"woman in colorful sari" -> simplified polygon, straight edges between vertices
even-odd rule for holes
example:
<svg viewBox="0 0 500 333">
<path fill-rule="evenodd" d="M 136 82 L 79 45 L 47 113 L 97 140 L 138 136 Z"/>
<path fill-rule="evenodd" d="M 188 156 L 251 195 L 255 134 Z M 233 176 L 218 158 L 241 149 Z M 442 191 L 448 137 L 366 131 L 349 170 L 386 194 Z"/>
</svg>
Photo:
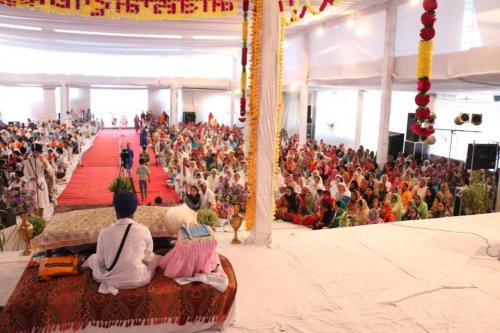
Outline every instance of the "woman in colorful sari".
<svg viewBox="0 0 500 333">
<path fill-rule="evenodd" d="M 295 193 L 293 187 L 289 186 L 285 189 L 285 193 L 282 196 L 278 201 L 278 218 L 289 222 L 293 221 L 293 217 L 297 214 L 299 209 L 301 200 L 300 196 Z"/>
<path fill-rule="evenodd" d="M 355 224 L 356 226 L 361 225 L 366 225 L 368 222 L 369 207 L 364 199 L 359 199 L 357 205 L 358 205 L 356 214 L 356 220 Z"/>
<path fill-rule="evenodd" d="M 292 220 L 294 224 L 300 224 L 306 226 L 312 225 L 314 223 L 319 219 L 316 213 L 318 211 L 313 194 L 308 190 L 310 189 L 305 186 L 301 195 L 300 194 L 301 199 L 299 207 L 298 212 L 295 216 L 293 216 Z"/>
<path fill-rule="evenodd" d="M 389 196 L 389 205 L 390 203 L 392 213 L 397 221 L 401 221 L 402 219 L 403 206 L 400 199 L 398 194 L 394 193 L 390 193 Z"/>
<path fill-rule="evenodd" d="M 396 221 L 396 217 L 395 216 L 392 212 L 392 208 L 390 202 L 386 201 L 382 204 L 381 210 L 380 208 L 379 212 L 380 218 L 382 218 L 384 222 L 394 222 Z M 390 196 L 394 195 L 391 192 Z"/>
<path fill-rule="evenodd" d="M 337 200 L 336 203 L 337 210 L 335 215 L 332 221 L 328 227 L 331 228 L 338 228 L 339 226 L 340 221 L 340 216 L 344 213 L 347 208 L 347 206 L 345 202 L 341 200 Z"/>
</svg>

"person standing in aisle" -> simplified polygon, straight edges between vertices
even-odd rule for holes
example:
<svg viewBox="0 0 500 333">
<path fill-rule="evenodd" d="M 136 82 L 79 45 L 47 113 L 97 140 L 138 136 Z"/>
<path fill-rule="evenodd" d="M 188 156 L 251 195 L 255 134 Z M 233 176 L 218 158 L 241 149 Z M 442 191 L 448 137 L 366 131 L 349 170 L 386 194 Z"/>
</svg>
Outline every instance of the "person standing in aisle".
<svg viewBox="0 0 500 333">
<path fill-rule="evenodd" d="M 145 163 L 144 159 L 140 158 L 139 160 L 139 164 L 140 164 L 136 171 L 138 178 L 142 201 L 144 203 L 148 193 L 148 184 L 151 180 L 148 166 Z"/>
</svg>

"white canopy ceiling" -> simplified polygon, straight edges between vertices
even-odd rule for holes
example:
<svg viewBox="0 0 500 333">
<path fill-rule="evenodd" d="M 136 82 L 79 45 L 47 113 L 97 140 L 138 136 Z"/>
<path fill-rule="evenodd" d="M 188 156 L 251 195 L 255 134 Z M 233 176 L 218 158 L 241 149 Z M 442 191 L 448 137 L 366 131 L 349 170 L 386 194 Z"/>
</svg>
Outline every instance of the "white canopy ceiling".
<svg viewBox="0 0 500 333">
<path fill-rule="evenodd" d="M 241 45 L 241 30 L 242 14 L 240 9 L 237 17 L 218 19 L 208 19 L 177 21 L 141 21 L 101 19 L 53 14 L 47 14 L 39 11 L 19 9 L 2 6 L 0 14 L 0 36 L 3 44 L 14 46 L 55 50 L 107 53 L 144 54 L 201 53 L 209 52 L 226 53 L 237 53 Z M 314 17 L 309 16 L 300 23 L 288 29 L 288 33 L 295 33 L 319 22 L 343 16 L 378 5 L 383 4 L 386 0 L 342 0 L 338 6 L 327 8 L 322 14 Z M 313 7 L 318 8 L 323 0 L 312 0 Z"/>
</svg>

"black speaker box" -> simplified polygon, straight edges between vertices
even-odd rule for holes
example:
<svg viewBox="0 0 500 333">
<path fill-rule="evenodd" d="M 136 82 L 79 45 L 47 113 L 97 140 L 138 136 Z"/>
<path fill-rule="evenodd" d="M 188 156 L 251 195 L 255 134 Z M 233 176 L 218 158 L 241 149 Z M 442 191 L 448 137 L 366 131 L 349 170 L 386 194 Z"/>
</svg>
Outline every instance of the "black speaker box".
<svg viewBox="0 0 500 333">
<path fill-rule="evenodd" d="M 418 142 L 420 137 L 411 131 L 411 127 L 414 123 L 415 122 L 416 114 L 414 113 L 408 113 L 407 123 L 406 134 L 406 141 L 409 141 Z"/>
<path fill-rule="evenodd" d="M 392 156 L 394 159 L 397 158 L 398 154 L 403 151 L 404 143 L 404 133 L 389 132 L 389 144 L 388 155 Z"/>
<path fill-rule="evenodd" d="M 312 109 L 311 105 L 308 105 L 307 110 L 307 123 L 310 124 L 312 123 Z"/>
<path fill-rule="evenodd" d="M 427 157 L 428 153 L 428 149 L 427 145 L 422 142 L 415 142 L 406 140 L 404 144 L 404 153 L 405 155 L 412 154 L 414 159 L 418 161 L 420 161 Z"/>
<path fill-rule="evenodd" d="M 196 113 L 194 112 L 184 112 L 183 115 L 183 122 L 186 123 L 191 123 L 189 122 L 195 123 L 196 121 Z"/>
<path fill-rule="evenodd" d="M 498 146 L 497 144 L 469 144 L 467 152 L 466 169 L 475 169 L 473 170 L 482 169 L 495 169 L 497 156 Z"/>
</svg>

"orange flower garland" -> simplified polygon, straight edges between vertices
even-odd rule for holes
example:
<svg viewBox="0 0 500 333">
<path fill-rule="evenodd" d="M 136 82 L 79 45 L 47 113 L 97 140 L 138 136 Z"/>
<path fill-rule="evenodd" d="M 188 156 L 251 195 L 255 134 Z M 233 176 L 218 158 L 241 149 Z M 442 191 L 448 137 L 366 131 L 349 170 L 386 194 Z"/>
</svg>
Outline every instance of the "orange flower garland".
<svg viewBox="0 0 500 333">
<path fill-rule="evenodd" d="M 257 147 L 258 121 L 260 104 L 261 84 L 261 44 L 263 13 L 263 0 L 254 0 L 252 32 L 251 52 L 250 81 L 250 106 L 248 114 L 248 125 L 249 135 L 247 161 L 247 177 L 248 195 L 246 207 L 246 230 L 252 230 L 255 220 L 256 198 L 256 179 Z"/>
<path fill-rule="evenodd" d="M 279 189 L 277 181 L 278 177 L 279 153 L 280 142 L 281 122 L 283 107 L 283 92 L 284 62 L 284 47 L 285 31 L 286 25 L 284 20 L 282 18 L 280 28 L 279 50 L 278 67 L 278 86 L 277 91 L 278 95 L 277 104 L 277 113 L 276 136 L 275 156 L 274 167 L 274 181 L 273 183 L 275 192 Z M 275 211 L 275 202 L 273 199 L 273 211 Z M 285 16 L 282 12 L 281 17 Z"/>
</svg>

